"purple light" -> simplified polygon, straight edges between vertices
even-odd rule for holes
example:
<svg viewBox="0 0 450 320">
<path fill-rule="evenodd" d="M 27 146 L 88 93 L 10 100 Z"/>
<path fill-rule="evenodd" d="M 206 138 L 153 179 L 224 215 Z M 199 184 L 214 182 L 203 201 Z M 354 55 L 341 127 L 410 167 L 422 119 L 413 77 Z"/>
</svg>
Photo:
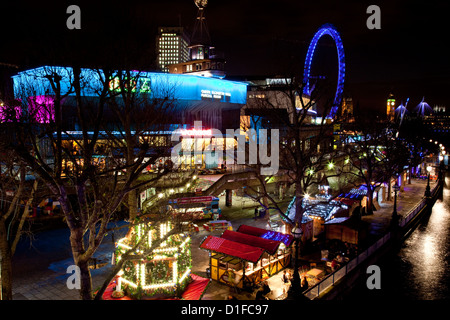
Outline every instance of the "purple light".
<svg viewBox="0 0 450 320">
<path fill-rule="evenodd" d="M 268 231 L 262 235 L 261 238 L 283 242 L 285 245 L 289 245 L 290 241 L 290 239 L 289 235 L 280 233 L 278 232 L 270 231 Z"/>
<path fill-rule="evenodd" d="M 428 103 L 424 101 L 424 97 L 421 102 L 416 106 L 416 110 L 417 110 L 419 115 L 424 116 L 426 112 L 431 112 L 432 108 L 428 105 Z"/>
<path fill-rule="evenodd" d="M 49 123 L 55 121 L 54 101 L 54 97 L 50 96 L 41 95 L 41 96 L 30 97 L 30 106 L 29 110 L 30 114 L 30 118 L 34 120 L 39 123 Z"/>
<path fill-rule="evenodd" d="M 14 122 L 14 118 L 18 121 L 19 121 L 22 115 L 22 110 L 20 106 L 10 106 L 0 105 L 0 121 L 3 122 Z"/>
</svg>

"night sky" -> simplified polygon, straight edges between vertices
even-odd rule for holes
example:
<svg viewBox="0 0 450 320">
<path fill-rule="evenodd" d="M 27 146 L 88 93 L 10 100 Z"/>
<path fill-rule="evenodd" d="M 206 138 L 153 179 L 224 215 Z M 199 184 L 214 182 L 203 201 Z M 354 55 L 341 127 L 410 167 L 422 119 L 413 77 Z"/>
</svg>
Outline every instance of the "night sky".
<svg viewBox="0 0 450 320">
<path fill-rule="evenodd" d="M 448 105 L 447 93 L 450 83 L 450 21 L 445 21 L 450 14 L 450 4 L 446 1 L 424 1 L 420 3 L 408 1 L 300 1 L 210 0 L 206 9 L 206 17 L 212 41 L 216 48 L 225 53 L 227 77 L 281 75 L 293 70 L 301 75 L 309 42 L 320 26 L 325 23 L 332 23 L 340 32 L 346 56 L 346 73 L 345 94 L 352 96 L 359 108 L 384 111 L 386 98 L 391 91 L 400 102 L 410 98 L 408 109 L 414 108 L 423 98 L 431 105 Z M 45 1 L 17 1 L 0 5 L 0 17 L 1 43 L 0 62 L 18 64 L 23 67 L 36 66 L 44 64 L 63 64 L 67 60 L 79 59 L 84 65 L 109 62 L 114 64 L 122 52 L 127 52 L 127 61 L 138 61 L 140 65 L 151 69 L 153 60 L 156 30 L 158 26 L 184 26 L 188 31 L 193 29 L 197 10 L 193 0 L 129 1 Z M 317 58 L 323 60 L 315 63 L 325 69 L 337 69 L 337 56 L 331 40 L 323 38 L 320 42 Z M 81 30 L 67 30 L 66 25 L 66 7 L 75 3 L 81 7 Z M 381 30 L 369 30 L 366 26 L 367 15 L 366 10 L 370 4 L 377 4 L 381 10 Z"/>
</svg>

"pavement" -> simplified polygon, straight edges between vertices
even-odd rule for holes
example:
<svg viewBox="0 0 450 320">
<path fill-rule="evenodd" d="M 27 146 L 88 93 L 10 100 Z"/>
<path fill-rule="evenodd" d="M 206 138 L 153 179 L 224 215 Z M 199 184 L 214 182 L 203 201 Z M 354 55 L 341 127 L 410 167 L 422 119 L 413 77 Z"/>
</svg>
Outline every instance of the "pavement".
<svg viewBox="0 0 450 320">
<path fill-rule="evenodd" d="M 33 235 L 33 241 L 26 239 L 21 240 L 13 260 L 13 300 L 80 300 L 78 290 L 68 288 L 67 281 L 71 274 L 67 273 L 67 268 L 73 264 L 69 242 L 69 231 L 65 228 L 50 230 Z M 242 224 L 265 228 L 269 228 L 266 220 L 254 218 L 254 208 L 259 205 L 248 198 L 233 195 L 233 202 L 231 207 L 226 207 L 223 198 L 220 204 L 225 219 L 230 220 L 234 231 Z M 114 242 L 121 238 L 126 231 L 126 228 L 114 234 L 108 234 L 94 256 L 97 260 L 98 269 L 91 269 L 92 281 L 94 290 L 100 288 L 112 267 L 111 261 L 114 250 Z M 404 215 L 416 204 L 422 199 L 427 181 L 413 179 L 412 184 L 406 184 L 403 191 L 398 195 L 397 204 L 397 210 L 400 216 Z M 206 269 L 209 265 L 209 253 L 199 248 L 199 244 L 209 234 L 220 236 L 221 230 L 209 231 L 201 230 L 197 233 L 192 233 L 192 248 L 193 273 L 206 277 Z M 380 208 L 371 215 L 363 216 L 362 219 L 370 223 L 370 232 L 373 237 L 381 236 L 388 228 L 392 214 L 393 200 L 378 204 Z M 225 300 L 230 294 L 241 300 L 254 300 L 256 292 L 236 291 L 232 288 L 211 280 L 201 300 Z M 287 288 L 281 280 L 282 271 L 276 275 L 268 279 L 269 286 L 272 290 L 271 297 L 274 299 L 281 296 Z M 324 263 L 320 261 L 320 251 L 301 256 L 301 261 L 305 267 L 309 268 L 311 263 L 318 262 L 317 267 L 324 267 Z M 287 196 L 283 203 L 286 208 L 291 197 Z M 118 221 L 118 225 L 124 224 Z"/>
<path fill-rule="evenodd" d="M 427 182 L 426 180 L 416 179 L 412 179 L 411 184 L 405 184 L 403 190 L 398 192 L 397 197 L 397 211 L 399 216 L 402 217 L 406 215 L 413 207 L 423 199 Z M 369 231 L 371 235 L 375 240 L 385 234 L 389 227 L 391 221 L 394 204 L 394 197 L 393 195 L 391 201 L 379 202 L 379 208 L 371 215 L 362 216 L 362 220 L 370 223 Z M 433 181 L 429 183 L 432 186 L 437 182 Z"/>
</svg>

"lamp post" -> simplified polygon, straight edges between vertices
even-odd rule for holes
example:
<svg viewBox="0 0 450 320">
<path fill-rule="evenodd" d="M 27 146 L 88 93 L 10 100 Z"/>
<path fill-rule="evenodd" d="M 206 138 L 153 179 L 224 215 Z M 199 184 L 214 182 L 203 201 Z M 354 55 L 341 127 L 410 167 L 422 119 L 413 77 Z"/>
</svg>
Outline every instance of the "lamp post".
<svg viewBox="0 0 450 320">
<path fill-rule="evenodd" d="M 294 271 L 292 281 L 292 293 L 296 296 L 300 293 L 301 289 L 300 282 L 300 277 L 298 271 L 298 260 L 299 244 L 302 234 L 302 230 L 298 225 L 298 221 L 295 226 L 291 231 L 292 234 L 294 238 L 295 244 L 295 250 L 294 267 Z"/>
<path fill-rule="evenodd" d="M 431 197 L 430 186 L 430 175 L 432 168 L 431 166 L 428 166 L 427 169 L 428 174 L 426 190 L 425 191 L 425 197 Z"/>
<path fill-rule="evenodd" d="M 392 215 L 392 219 L 391 223 L 394 228 L 399 224 L 397 224 L 398 222 L 397 205 L 397 192 L 401 189 L 396 180 L 396 182 L 394 186 L 393 185 L 394 193 L 394 206 Z"/>
</svg>

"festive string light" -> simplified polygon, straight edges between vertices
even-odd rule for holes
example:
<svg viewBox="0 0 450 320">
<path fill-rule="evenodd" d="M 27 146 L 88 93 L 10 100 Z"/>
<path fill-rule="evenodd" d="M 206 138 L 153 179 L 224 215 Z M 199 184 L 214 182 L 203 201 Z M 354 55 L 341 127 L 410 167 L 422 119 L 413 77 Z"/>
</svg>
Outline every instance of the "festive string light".
<svg viewBox="0 0 450 320">
<path fill-rule="evenodd" d="M 161 291 L 167 293 L 174 293 L 176 288 L 182 289 L 188 283 L 184 280 L 189 276 L 191 269 L 190 236 L 186 233 L 181 233 L 167 237 L 164 242 L 166 246 L 161 245 L 160 247 L 153 250 L 148 256 L 140 258 L 137 262 L 133 260 L 125 262 L 124 267 L 119 271 L 116 290 L 122 290 L 122 285 L 131 294 L 138 294 L 142 289 L 144 294 L 151 295 Z M 117 244 L 118 253 L 115 260 L 119 261 L 124 250 L 131 250 L 130 241 L 140 242 L 140 237 L 148 237 L 143 241 L 143 246 L 136 248 L 134 255 L 142 255 L 146 250 L 152 246 L 152 240 L 156 234 L 164 238 L 171 230 L 173 225 L 169 222 L 159 224 L 159 232 L 155 234 L 155 227 L 148 223 L 142 223 L 134 228 L 137 239 L 127 238 L 120 239 Z M 144 232 L 145 228 L 150 228 L 149 232 Z"/>
</svg>

